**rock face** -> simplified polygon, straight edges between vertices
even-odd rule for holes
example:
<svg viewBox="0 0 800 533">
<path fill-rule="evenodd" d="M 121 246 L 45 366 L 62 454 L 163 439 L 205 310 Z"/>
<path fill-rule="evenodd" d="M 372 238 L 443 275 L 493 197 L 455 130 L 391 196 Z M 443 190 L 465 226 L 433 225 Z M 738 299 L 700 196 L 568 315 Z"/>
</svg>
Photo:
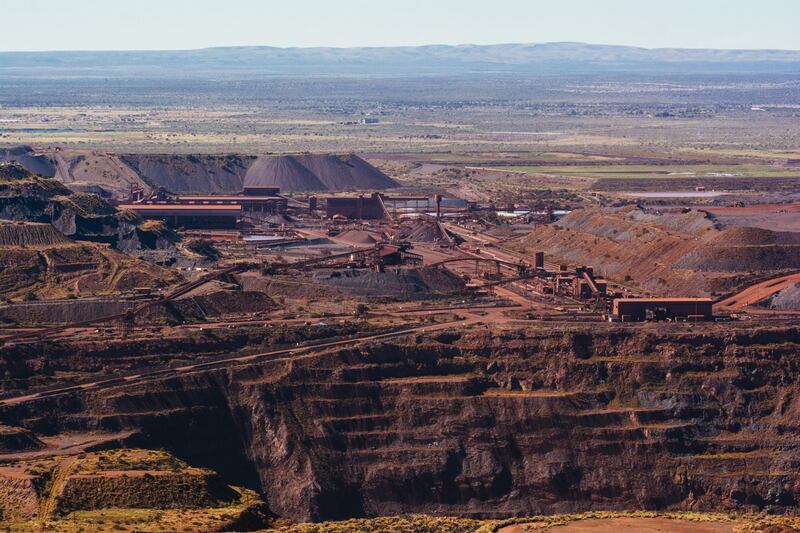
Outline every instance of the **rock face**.
<svg viewBox="0 0 800 533">
<path fill-rule="evenodd" d="M 636 328 L 596 325 L 548 330 L 443 332 L 406 341 L 261 362 L 174 376 L 0 407 L 1 422 L 45 433 L 82 429 L 137 429 L 139 445 L 166 448 L 188 462 L 215 468 L 227 481 L 256 483 L 276 514 L 300 520 L 410 513 L 487 517 L 601 509 L 794 510 L 800 493 L 798 442 L 800 414 L 797 376 L 800 328 L 727 326 Z M 25 366 L 27 356 L 19 355 L 12 364 Z"/>
<path fill-rule="evenodd" d="M 106 243 L 128 252 L 143 249 L 165 249 L 174 248 L 177 236 L 163 227 L 138 220 L 132 213 L 120 211 L 96 194 L 73 192 L 56 180 L 34 175 L 15 163 L 0 165 L 0 219 L 7 221 L 47 223 L 64 235 L 77 240 Z M 12 228 L 5 227 L 1 232 L 4 246 L 26 244 L 27 239 L 43 239 L 44 235 L 32 235 L 32 229 Z M 16 244 L 13 238 L 20 238 Z"/>
<path fill-rule="evenodd" d="M 52 158 L 47 155 L 35 152 L 31 146 L 17 146 L 19 147 L 0 149 L 0 161 L 19 164 L 30 172 L 50 177 L 54 176 L 56 172 L 56 165 Z"/>
</svg>

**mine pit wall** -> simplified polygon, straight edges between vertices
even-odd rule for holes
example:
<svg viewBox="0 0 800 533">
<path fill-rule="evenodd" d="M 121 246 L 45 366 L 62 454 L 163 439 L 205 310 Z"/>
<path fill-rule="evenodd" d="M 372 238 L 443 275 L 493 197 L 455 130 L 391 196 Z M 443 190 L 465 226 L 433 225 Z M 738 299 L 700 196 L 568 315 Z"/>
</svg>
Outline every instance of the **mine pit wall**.
<svg viewBox="0 0 800 533">
<path fill-rule="evenodd" d="M 37 489 L 30 477 L 22 477 L 0 476 L 0 508 L 3 508 L 2 520 L 7 521 L 18 519 L 27 520 L 36 518 L 38 514 L 40 499 Z"/>
<path fill-rule="evenodd" d="M 800 454 L 800 397 L 795 379 L 799 365 L 800 328 L 665 327 L 652 329 L 598 325 L 590 329 L 488 332 L 446 332 L 400 344 L 385 344 L 260 363 L 2 407 L 0 421 L 45 433 L 93 429 L 138 429 L 132 445 L 167 448 L 186 461 L 218 470 L 226 481 L 260 487 L 274 513 L 299 521 L 403 513 L 491 517 L 604 509 L 656 509 L 793 511 L 800 496 Z"/>
</svg>

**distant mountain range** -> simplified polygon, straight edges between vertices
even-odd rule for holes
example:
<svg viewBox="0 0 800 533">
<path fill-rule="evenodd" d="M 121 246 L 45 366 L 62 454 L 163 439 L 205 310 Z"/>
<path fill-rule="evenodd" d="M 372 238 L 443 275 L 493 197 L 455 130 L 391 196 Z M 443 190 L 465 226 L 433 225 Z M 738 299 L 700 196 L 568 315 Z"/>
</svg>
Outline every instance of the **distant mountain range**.
<svg viewBox="0 0 800 533">
<path fill-rule="evenodd" d="M 126 77 L 156 77 L 210 76 L 232 73 L 256 76 L 287 75 L 389 75 L 505 73 L 612 71 L 629 72 L 641 71 L 700 72 L 750 72 L 767 71 L 800 72 L 800 51 L 780 50 L 731 50 L 666 48 L 658 49 L 563 42 L 565 43 L 481 45 L 347 48 L 280 48 L 263 46 L 214 48 L 173 51 L 68 51 L 46 52 L 0 52 L 0 75 L 20 77 L 48 75 Z"/>
</svg>

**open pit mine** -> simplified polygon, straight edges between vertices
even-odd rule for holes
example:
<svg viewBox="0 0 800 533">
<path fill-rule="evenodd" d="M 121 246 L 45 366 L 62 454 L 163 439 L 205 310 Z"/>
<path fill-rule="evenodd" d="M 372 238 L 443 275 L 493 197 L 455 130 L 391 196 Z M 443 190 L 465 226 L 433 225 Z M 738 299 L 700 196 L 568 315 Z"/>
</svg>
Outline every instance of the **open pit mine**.
<svg viewBox="0 0 800 533">
<path fill-rule="evenodd" d="M 790 531 L 800 504 L 800 359 L 800 233 L 793 227 L 797 204 L 718 203 L 634 201 L 613 193 L 554 193 L 545 200 L 499 203 L 391 174 L 391 164 L 354 155 L 155 155 L 23 146 L 0 153 L 0 445 L 0 519 L 13 530 L 102 531 L 521 531 L 600 519 L 608 527 L 683 527 L 682 531 Z M 482 171 L 471 159 L 446 172 L 495 184 L 496 170 Z M 761 213 L 771 216 L 769 224 L 752 222 Z"/>
</svg>

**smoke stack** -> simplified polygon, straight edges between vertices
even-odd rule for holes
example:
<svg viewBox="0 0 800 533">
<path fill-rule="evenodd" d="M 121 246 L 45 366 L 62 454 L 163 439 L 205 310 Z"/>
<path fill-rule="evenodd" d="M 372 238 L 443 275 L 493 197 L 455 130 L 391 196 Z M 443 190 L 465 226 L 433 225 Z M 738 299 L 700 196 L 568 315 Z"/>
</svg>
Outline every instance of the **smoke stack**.
<svg viewBox="0 0 800 533">
<path fill-rule="evenodd" d="M 440 194 L 436 194 L 435 196 L 436 208 L 436 218 L 438 221 L 441 217 L 441 209 L 442 195 Z"/>
</svg>

